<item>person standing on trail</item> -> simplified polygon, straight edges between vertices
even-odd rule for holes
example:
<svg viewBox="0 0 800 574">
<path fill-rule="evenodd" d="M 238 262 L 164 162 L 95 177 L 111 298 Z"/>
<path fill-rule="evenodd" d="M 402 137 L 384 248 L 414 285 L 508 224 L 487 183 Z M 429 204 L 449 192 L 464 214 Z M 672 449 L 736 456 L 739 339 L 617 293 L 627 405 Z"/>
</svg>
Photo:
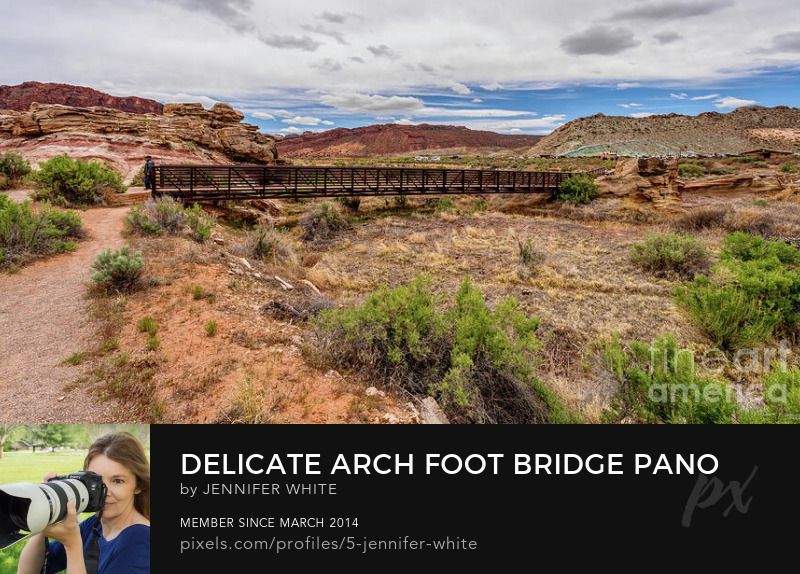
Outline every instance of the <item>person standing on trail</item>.
<svg viewBox="0 0 800 574">
<path fill-rule="evenodd" d="M 144 184 L 145 188 L 155 192 L 154 177 L 154 169 L 155 165 L 151 157 L 153 156 L 147 155 L 145 159 L 146 159 L 144 166 Z"/>
</svg>

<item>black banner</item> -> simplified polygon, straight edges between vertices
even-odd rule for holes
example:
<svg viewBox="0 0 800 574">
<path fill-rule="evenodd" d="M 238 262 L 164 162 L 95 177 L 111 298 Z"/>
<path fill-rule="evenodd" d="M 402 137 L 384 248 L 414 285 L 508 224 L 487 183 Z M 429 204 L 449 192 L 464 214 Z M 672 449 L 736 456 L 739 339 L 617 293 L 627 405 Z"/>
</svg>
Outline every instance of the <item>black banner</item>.
<svg viewBox="0 0 800 574">
<path fill-rule="evenodd" d="M 711 561 L 729 561 L 749 549 L 774 547 L 793 536 L 784 519 L 800 509 L 795 487 L 798 467 L 791 427 L 587 426 L 466 427 L 458 426 L 158 426 L 152 428 L 153 510 L 153 568 L 157 573 L 178 562 L 183 569 L 207 572 L 229 568 L 232 573 L 269 565 L 297 567 L 336 566 L 364 572 L 384 565 L 471 568 L 511 560 L 535 563 L 540 555 L 555 559 L 556 548 L 569 548 L 564 565 L 604 560 L 609 553 L 682 565 L 694 553 Z"/>
</svg>

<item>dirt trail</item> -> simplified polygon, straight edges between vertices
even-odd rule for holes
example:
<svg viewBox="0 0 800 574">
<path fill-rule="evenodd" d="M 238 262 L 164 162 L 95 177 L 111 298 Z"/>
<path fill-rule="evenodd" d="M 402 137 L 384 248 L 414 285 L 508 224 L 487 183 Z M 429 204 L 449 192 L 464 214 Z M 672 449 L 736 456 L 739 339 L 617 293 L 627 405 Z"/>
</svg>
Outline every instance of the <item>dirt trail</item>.
<svg viewBox="0 0 800 574">
<path fill-rule="evenodd" d="M 86 348 L 93 329 L 87 319 L 86 287 L 90 277 L 90 265 L 101 250 L 120 247 L 124 242 L 121 235 L 128 208 L 96 208 L 79 213 L 90 237 L 79 243 L 77 251 L 34 263 L 13 274 L 0 274 L 0 422 L 35 423 L 55 422 L 70 423 L 111 421 L 112 403 L 102 403 L 95 397 L 80 390 L 65 391 L 64 387 L 80 376 L 81 368 L 62 364 L 65 358 Z M 26 195 L 18 192 L 11 198 L 22 201 Z"/>
</svg>

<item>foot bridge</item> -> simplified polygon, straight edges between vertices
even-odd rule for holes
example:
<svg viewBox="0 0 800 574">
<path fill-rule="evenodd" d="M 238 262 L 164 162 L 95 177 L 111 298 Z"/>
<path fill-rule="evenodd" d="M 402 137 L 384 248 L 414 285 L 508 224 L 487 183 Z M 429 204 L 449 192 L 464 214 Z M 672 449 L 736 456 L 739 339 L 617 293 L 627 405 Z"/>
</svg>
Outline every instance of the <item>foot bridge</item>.
<svg viewBox="0 0 800 574">
<path fill-rule="evenodd" d="M 183 201 L 241 200 L 269 198 L 286 198 L 411 195 L 430 196 L 451 194 L 554 193 L 574 172 L 534 172 L 489 170 L 370 167 L 249 166 L 188 165 L 155 165 L 153 195 L 168 195 Z"/>
</svg>

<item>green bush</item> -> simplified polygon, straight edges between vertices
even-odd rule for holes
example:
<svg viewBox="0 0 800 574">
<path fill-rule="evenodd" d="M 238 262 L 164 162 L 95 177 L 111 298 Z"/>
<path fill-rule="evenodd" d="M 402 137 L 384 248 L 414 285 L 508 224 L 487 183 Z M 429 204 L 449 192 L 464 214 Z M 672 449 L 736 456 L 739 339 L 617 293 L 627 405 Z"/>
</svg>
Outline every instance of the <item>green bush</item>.
<svg viewBox="0 0 800 574">
<path fill-rule="evenodd" d="M 202 243 L 209 238 L 215 224 L 213 216 L 204 211 L 196 202 L 191 208 L 185 210 L 185 218 L 191 232 L 191 237 L 196 241 Z"/>
<path fill-rule="evenodd" d="M 24 157 L 17 153 L 12 151 L 5 151 L 0 157 L 0 190 L 8 189 L 17 185 L 25 177 L 30 174 L 31 170 L 30 164 Z"/>
<path fill-rule="evenodd" d="M 6 195 L 0 194 L 0 268 L 11 268 L 23 264 L 36 257 L 50 255 L 75 249 L 75 240 L 84 235 L 80 217 L 73 212 L 68 212 L 44 206 L 35 212 L 29 202 L 17 203 L 10 200 Z"/>
<path fill-rule="evenodd" d="M 132 255 L 127 245 L 119 250 L 105 250 L 100 253 L 92 265 L 93 273 L 92 277 L 94 281 L 108 289 L 112 289 L 122 292 L 132 290 L 137 284 L 143 272 L 143 262 L 140 251 Z"/>
<path fill-rule="evenodd" d="M 659 235 L 651 235 L 641 242 L 634 243 L 630 250 L 630 260 L 636 265 L 645 270 L 660 276 L 676 276 L 690 278 L 696 274 L 707 271 L 709 264 L 710 256 L 704 242 L 689 235 L 678 233 L 667 233 Z"/>
<path fill-rule="evenodd" d="M 315 323 L 318 339 L 323 350 L 340 366 L 363 369 L 375 380 L 393 383 L 414 394 L 433 394 L 452 422 L 562 422 L 574 419 L 554 392 L 535 377 L 536 352 L 541 348 L 535 333 L 539 322 L 520 311 L 514 298 L 506 299 L 493 310 L 489 309 L 480 290 L 467 279 L 461 284 L 451 309 L 443 309 L 443 299 L 432 292 L 428 277 L 419 277 L 409 284 L 392 289 L 384 287 L 370 294 L 360 306 L 344 309 L 334 309 L 321 313 Z"/>
<path fill-rule="evenodd" d="M 784 242 L 767 240 L 741 232 L 735 232 L 725 237 L 719 263 L 712 269 L 711 278 L 700 277 L 676 291 L 676 298 L 689 312 L 694 320 L 716 343 L 726 350 L 757 345 L 777 333 L 790 335 L 800 322 L 800 250 Z"/>
<path fill-rule="evenodd" d="M 140 319 L 137 323 L 137 327 L 138 331 L 142 333 L 146 333 L 151 336 L 155 336 L 158 332 L 159 327 L 157 321 L 151 316 L 147 316 Z"/>
<path fill-rule="evenodd" d="M 752 163 L 752 167 L 764 169 L 769 167 L 768 163 L 764 161 L 756 161 Z"/>
<path fill-rule="evenodd" d="M 258 259 L 276 265 L 284 266 L 297 264 L 298 259 L 288 235 L 271 227 L 260 225 L 250 230 L 244 240 L 239 246 L 239 252 L 245 257 Z"/>
<path fill-rule="evenodd" d="M 216 320 L 209 320 L 205 325 L 204 329 L 207 336 L 209 337 L 213 337 L 216 335 L 218 327 Z"/>
<path fill-rule="evenodd" d="M 108 191 L 121 192 L 125 191 L 120 174 L 114 170 L 97 161 L 86 161 L 78 159 L 71 159 L 64 155 L 55 157 L 39 164 L 40 169 L 32 174 L 32 179 L 37 188 L 37 198 L 50 200 L 59 204 L 96 204 L 102 202 L 103 193 Z"/>
<path fill-rule="evenodd" d="M 733 350 L 756 346 L 771 337 L 780 320 L 777 314 L 749 297 L 737 287 L 720 287 L 713 284 L 704 277 L 699 277 L 687 285 L 676 290 L 676 299 L 689 313 L 696 324 L 723 350 Z"/>
<path fill-rule="evenodd" d="M 692 178 L 701 177 L 706 175 L 706 170 L 702 165 L 691 163 L 680 163 L 678 167 L 678 172 L 679 176 L 683 177 Z"/>
<path fill-rule="evenodd" d="M 725 382 L 699 376 L 695 367 L 693 352 L 681 348 L 670 334 L 656 339 L 649 345 L 634 340 L 629 351 L 623 348 L 618 337 L 606 345 L 606 359 L 613 358 L 613 363 L 608 366 L 623 383 L 613 402 L 608 418 L 612 421 L 626 420 L 636 422 L 682 424 L 724 424 L 734 422 L 737 406 L 733 388 Z"/>
<path fill-rule="evenodd" d="M 140 206 L 135 206 L 128 215 L 127 222 L 130 228 L 135 232 L 146 235 L 160 235 L 164 234 L 175 235 L 182 233 L 187 221 L 186 212 L 181 204 L 170 197 L 167 196 L 149 200 Z"/>
<path fill-rule="evenodd" d="M 330 202 L 324 202 L 311 210 L 301 219 L 300 224 L 303 231 L 302 238 L 307 241 L 315 241 L 331 239 L 350 227 L 349 223 L 337 209 Z"/>
<path fill-rule="evenodd" d="M 337 200 L 347 209 L 354 213 L 358 212 L 361 202 L 361 198 L 357 196 L 351 196 L 349 197 L 338 197 Z"/>
<path fill-rule="evenodd" d="M 535 249 L 533 242 L 531 238 L 527 238 L 525 242 L 518 238 L 518 256 L 520 268 L 523 274 L 533 273 L 546 261 L 546 255 L 542 252 Z"/>
<path fill-rule="evenodd" d="M 788 162 L 782 164 L 780 170 L 781 172 L 786 173 L 796 173 L 800 171 L 800 167 L 792 163 Z"/>
<path fill-rule="evenodd" d="M 556 197 L 561 200 L 566 202 L 580 204 L 589 203 L 597 197 L 599 193 L 598 187 L 594 180 L 591 176 L 584 174 L 578 174 L 571 177 L 564 181 L 556 193 Z"/>
</svg>

